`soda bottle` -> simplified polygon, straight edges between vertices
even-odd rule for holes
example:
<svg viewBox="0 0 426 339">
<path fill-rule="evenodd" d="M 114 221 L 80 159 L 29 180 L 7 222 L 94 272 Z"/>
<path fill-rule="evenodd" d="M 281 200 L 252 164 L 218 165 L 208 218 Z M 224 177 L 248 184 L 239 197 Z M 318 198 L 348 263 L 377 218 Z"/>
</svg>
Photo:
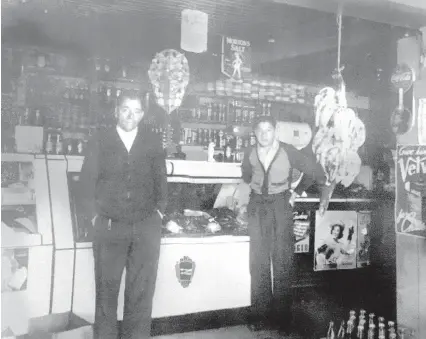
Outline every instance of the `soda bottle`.
<svg viewBox="0 0 426 339">
<path fill-rule="evenodd" d="M 378 335 L 378 339 L 385 339 L 385 326 L 384 322 L 380 322 L 379 325 Z"/>
<path fill-rule="evenodd" d="M 358 326 L 357 337 L 359 339 L 364 339 L 364 326 L 360 325 Z"/>
<path fill-rule="evenodd" d="M 374 323 L 370 323 L 369 326 L 368 335 L 368 339 L 375 339 L 375 325 Z"/>
<path fill-rule="evenodd" d="M 327 337 L 325 338 L 330 339 L 335 339 L 334 324 L 334 322 L 332 321 L 330 321 L 329 326 L 327 333 Z"/>
<path fill-rule="evenodd" d="M 48 136 L 45 146 L 45 150 L 46 154 L 50 154 L 53 153 L 53 144 L 50 132 L 48 135 Z"/>
<path fill-rule="evenodd" d="M 344 322 L 342 319 L 341 323 L 337 336 L 338 339 L 345 339 L 345 333 Z"/>
</svg>

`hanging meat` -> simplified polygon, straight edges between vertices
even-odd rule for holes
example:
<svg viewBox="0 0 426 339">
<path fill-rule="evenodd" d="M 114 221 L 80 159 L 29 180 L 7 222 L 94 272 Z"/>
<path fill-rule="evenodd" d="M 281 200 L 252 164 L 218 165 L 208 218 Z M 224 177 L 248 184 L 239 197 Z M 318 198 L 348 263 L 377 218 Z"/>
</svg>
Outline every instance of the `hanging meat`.
<svg viewBox="0 0 426 339">
<path fill-rule="evenodd" d="M 345 84 L 339 71 L 336 77 L 338 81 L 337 90 L 327 87 L 321 90 L 315 99 L 315 115 L 316 126 L 318 129 L 314 137 L 312 148 L 317 160 L 325 171 L 327 180 L 327 185 L 333 185 L 340 183 L 347 187 L 351 185 L 360 171 L 361 161 L 357 152 L 359 147 L 364 144 L 366 135 L 364 123 L 357 116 L 353 110 L 347 107 L 346 93 Z"/>
</svg>

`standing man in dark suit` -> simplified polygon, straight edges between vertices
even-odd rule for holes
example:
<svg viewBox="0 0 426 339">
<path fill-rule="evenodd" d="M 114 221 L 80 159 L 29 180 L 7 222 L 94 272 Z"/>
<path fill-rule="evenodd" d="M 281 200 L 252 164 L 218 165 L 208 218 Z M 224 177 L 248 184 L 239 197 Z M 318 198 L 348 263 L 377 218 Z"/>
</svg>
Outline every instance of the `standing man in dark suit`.
<svg viewBox="0 0 426 339">
<path fill-rule="evenodd" d="M 279 142 L 275 134 L 276 130 L 276 122 L 271 116 L 262 116 L 253 124 L 257 142 L 255 146 L 248 148 L 244 156 L 242 167 L 242 175 L 244 182 L 250 185 L 251 189 L 250 199 L 247 210 L 249 219 L 248 229 L 250 238 L 250 272 L 251 276 L 252 330 L 260 330 L 266 327 L 276 327 L 284 334 L 291 330 L 292 318 L 291 306 L 292 300 L 291 286 L 294 275 L 294 245 L 295 239 L 293 231 L 293 207 L 296 196 L 304 191 L 315 181 L 322 183 L 326 180 L 324 173 L 316 163 L 314 156 L 308 157 L 291 145 Z M 291 191 L 291 175 L 293 167 L 303 172 L 304 176 L 295 191 Z M 271 265 L 273 272 L 271 276 Z"/>
<path fill-rule="evenodd" d="M 121 335 L 122 339 L 150 339 L 152 303 L 155 287 L 161 240 L 161 217 L 165 210 L 167 199 L 167 187 L 165 157 L 160 138 L 155 134 L 143 131 L 138 126 L 144 116 L 144 108 L 139 97 L 122 95 L 116 109 L 117 124 L 114 128 L 98 130 L 89 142 L 81 172 L 78 203 L 94 229 L 93 249 L 95 266 L 96 296 L 96 307 L 94 331 L 96 339 L 118 339 L 117 316 L 118 295 L 123 271 L 126 267 L 124 311 Z"/>
</svg>

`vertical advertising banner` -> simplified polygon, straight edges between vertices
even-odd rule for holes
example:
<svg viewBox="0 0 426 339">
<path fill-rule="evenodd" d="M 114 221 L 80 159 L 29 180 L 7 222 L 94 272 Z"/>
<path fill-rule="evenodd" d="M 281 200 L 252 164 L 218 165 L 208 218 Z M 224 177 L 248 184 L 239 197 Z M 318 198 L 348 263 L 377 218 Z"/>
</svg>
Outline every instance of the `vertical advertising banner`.
<svg viewBox="0 0 426 339">
<path fill-rule="evenodd" d="M 310 241 L 310 236 L 309 238 L 310 230 L 310 224 L 311 220 L 309 212 L 295 212 L 293 215 L 295 242 L 295 246 L 294 253 L 309 253 Z"/>
<path fill-rule="evenodd" d="M 345 269 L 352 269 L 356 268 L 357 229 L 358 225 L 357 220 L 357 212 L 353 211 L 327 211 L 322 217 L 316 211 L 314 266 L 314 271 L 319 271 Z"/>
<path fill-rule="evenodd" d="M 250 41 L 243 40 L 230 37 L 222 37 L 222 52 L 221 69 L 222 73 L 234 80 L 241 81 L 251 75 L 251 45 Z"/>
<path fill-rule="evenodd" d="M 426 206 L 426 145 L 409 145 L 405 146 L 399 145 L 397 149 L 396 180 L 395 220 L 396 228 L 396 232 L 402 234 L 426 238 L 425 214 Z"/>
</svg>

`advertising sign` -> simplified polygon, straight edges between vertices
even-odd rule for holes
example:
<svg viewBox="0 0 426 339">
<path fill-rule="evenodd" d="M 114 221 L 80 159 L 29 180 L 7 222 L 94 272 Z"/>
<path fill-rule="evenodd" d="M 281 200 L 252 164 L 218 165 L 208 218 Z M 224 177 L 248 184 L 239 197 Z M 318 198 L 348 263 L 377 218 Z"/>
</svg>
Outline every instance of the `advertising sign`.
<svg viewBox="0 0 426 339">
<path fill-rule="evenodd" d="M 367 211 L 363 211 L 358 213 L 358 224 L 357 247 L 357 268 L 365 267 L 370 265 L 370 255 L 371 233 L 371 212 Z"/>
<path fill-rule="evenodd" d="M 357 212 L 353 211 L 327 211 L 322 217 L 317 210 L 316 214 L 315 239 L 314 270 L 319 271 L 345 269 L 352 269 L 356 268 L 357 228 Z"/>
<path fill-rule="evenodd" d="M 242 40 L 230 37 L 222 37 L 222 52 L 221 69 L 222 73 L 234 80 L 240 81 L 246 78 L 250 75 L 251 71 L 251 45 L 250 41 Z"/>
<path fill-rule="evenodd" d="M 425 214 L 426 186 L 426 145 L 409 145 L 405 146 L 399 145 L 397 149 L 396 180 L 395 220 L 397 233 L 426 238 Z"/>
<path fill-rule="evenodd" d="M 395 90 L 397 91 L 402 88 L 404 92 L 407 92 L 412 86 L 414 82 L 414 72 L 412 68 L 405 64 L 401 64 L 397 66 L 392 74 L 391 78 L 391 82 Z"/>
<path fill-rule="evenodd" d="M 293 217 L 294 223 L 293 228 L 294 226 L 295 244 L 295 249 L 294 253 L 309 253 L 310 237 L 309 238 L 310 230 L 310 218 L 308 213 L 302 212 L 295 212 Z"/>
</svg>

